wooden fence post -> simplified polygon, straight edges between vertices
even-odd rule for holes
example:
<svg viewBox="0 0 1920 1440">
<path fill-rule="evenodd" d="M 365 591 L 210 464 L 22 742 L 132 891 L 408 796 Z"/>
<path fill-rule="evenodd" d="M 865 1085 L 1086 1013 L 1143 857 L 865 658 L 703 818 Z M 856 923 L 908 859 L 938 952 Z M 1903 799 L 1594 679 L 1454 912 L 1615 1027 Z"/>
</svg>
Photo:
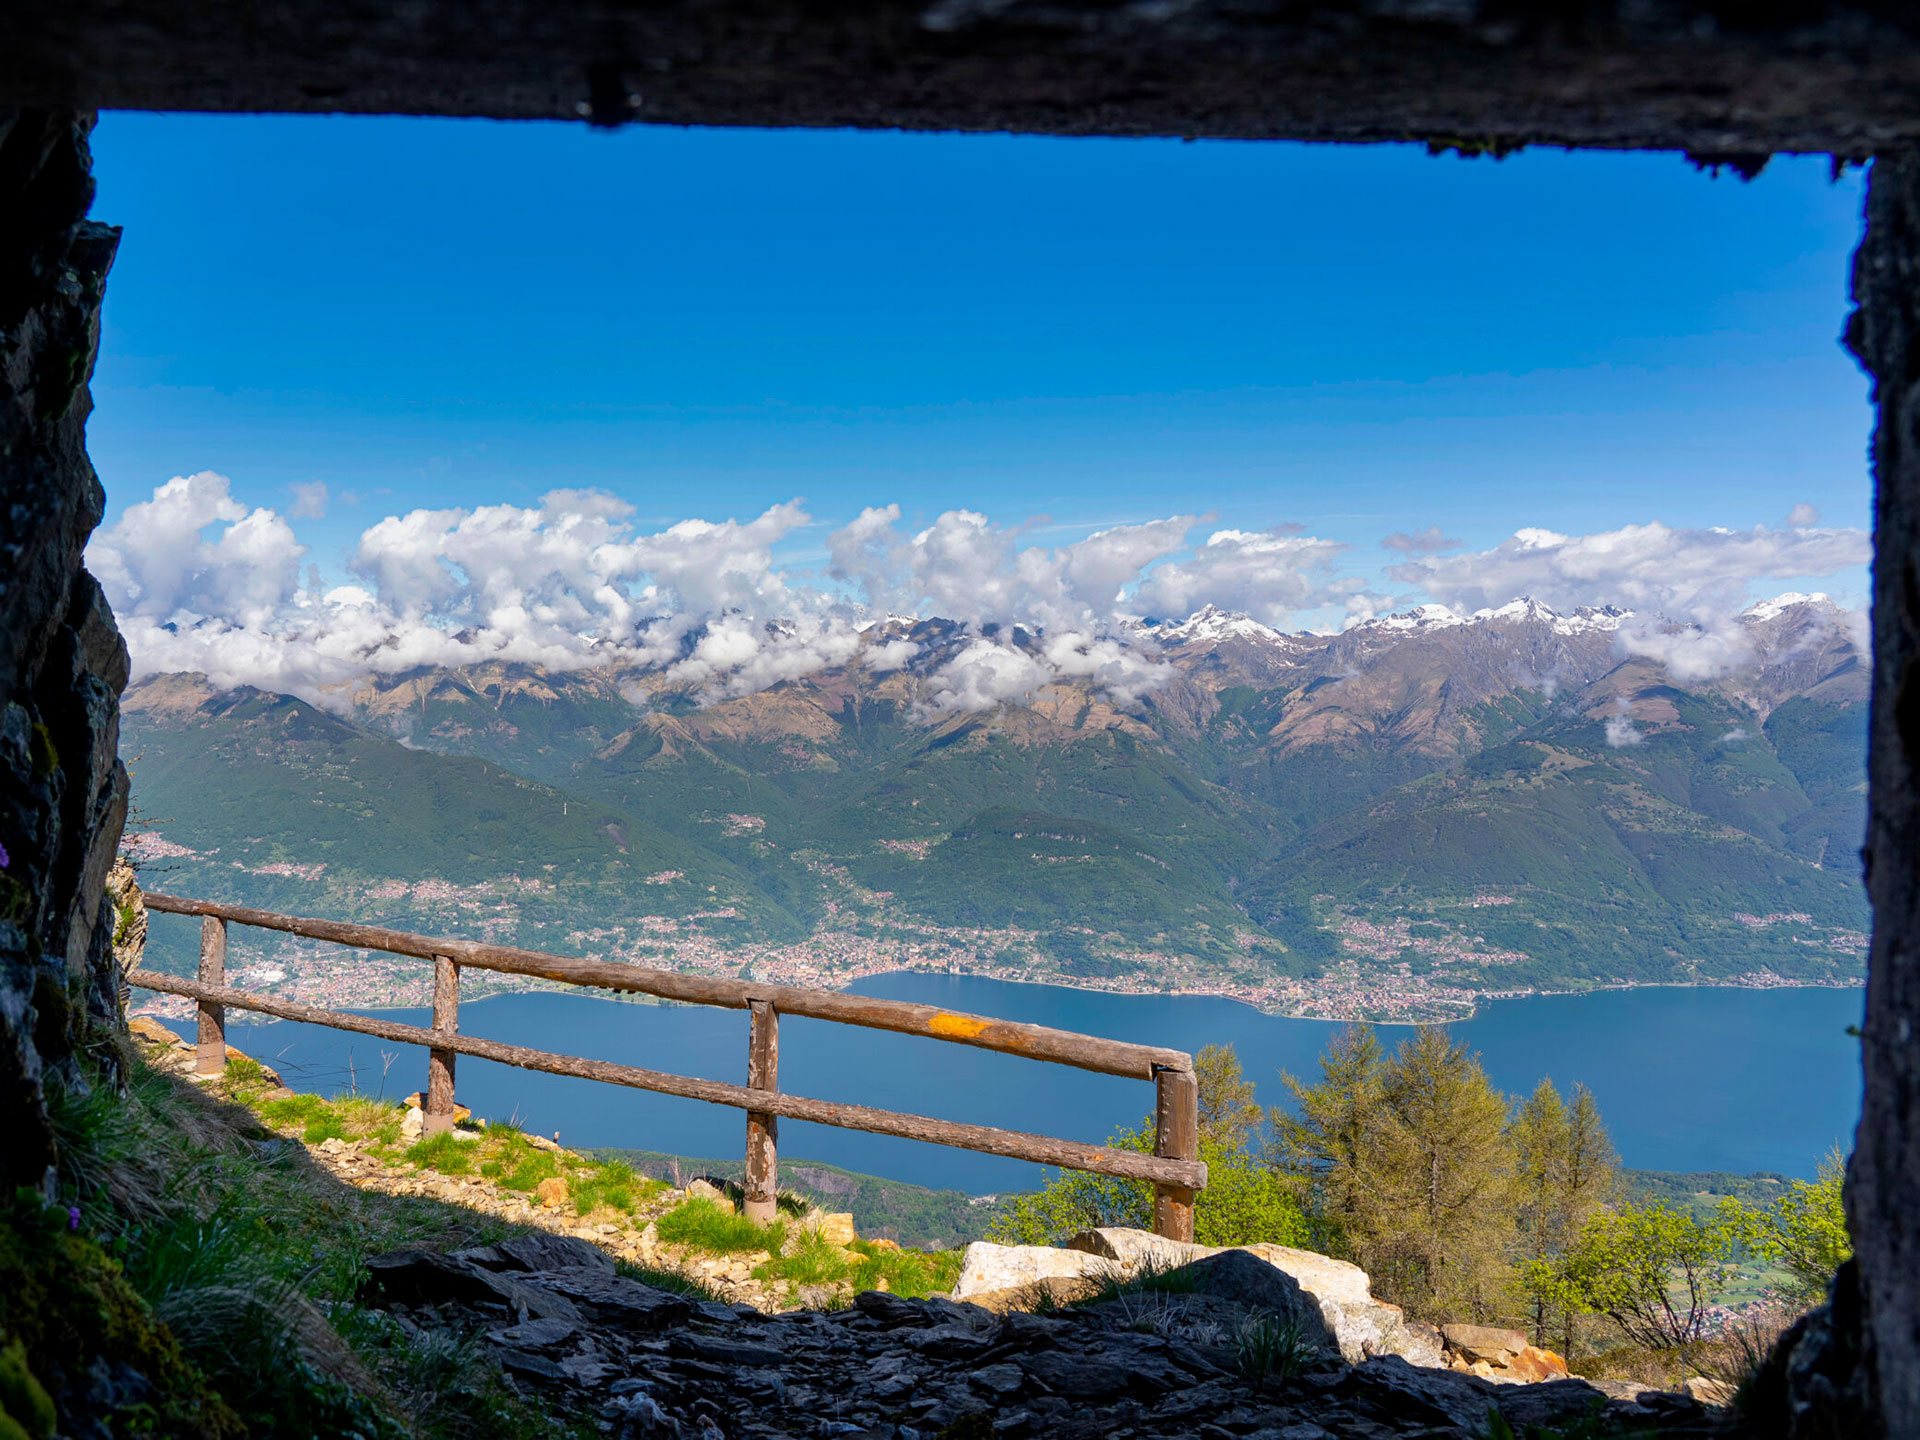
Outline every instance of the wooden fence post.
<svg viewBox="0 0 1920 1440">
<path fill-rule="evenodd" d="M 429 1053 L 429 1073 L 423 1108 L 422 1136 L 444 1133 L 454 1129 L 454 1081 L 456 1053 L 450 1049 L 430 1048 Z M 434 959 L 434 984 L 432 1030 L 449 1035 L 458 1033 L 458 1007 L 459 965 L 449 957 L 436 955 Z"/>
<path fill-rule="evenodd" d="M 745 1183 L 742 1210 L 745 1217 L 762 1225 L 773 1222 L 777 1209 L 777 1117 L 768 1113 L 748 1111 L 746 1125 Z M 750 1027 L 748 1089 L 778 1091 L 778 1014 L 771 1003 L 763 1000 L 749 1001 Z"/>
<path fill-rule="evenodd" d="M 1198 1159 L 1198 1105 L 1196 1076 L 1191 1072 L 1156 1068 L 1156 1157 L 1190 1161 Z M 1189 1242 L 1193 1241 L 1196 1190 L 1157 1183 L 1154 1188 L 1154 1233 L 1169 1239 Z"/>
<path fill-rule="evenodd" d="M 225 1006 L 203 1001 L 199 1004 L 195 1075 L 203 1077 L 224 1075 L 226 1062 Z M 227 933 L 226 921 L 211 916 L 203 917 L 198 978 L 203 985 L 224 986 Z"/>
</svg>

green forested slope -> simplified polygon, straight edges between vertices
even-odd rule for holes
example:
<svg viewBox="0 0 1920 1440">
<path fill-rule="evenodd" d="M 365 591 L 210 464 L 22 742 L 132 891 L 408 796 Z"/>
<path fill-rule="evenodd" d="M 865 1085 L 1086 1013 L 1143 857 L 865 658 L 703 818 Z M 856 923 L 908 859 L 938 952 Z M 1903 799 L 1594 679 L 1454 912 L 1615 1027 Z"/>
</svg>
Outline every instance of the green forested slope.
<svg viewBox="0 0 1920 1440">
<path fill-rule="evenodd" d="M 1618 657 L 1604 633 L 1575 655 L 1564 635 L 1537 625 L 1508 644 L 1499 633 L 1341 638 L 1320 655 L 1270 664 L 1271 680 L 1208 688 L 1182 680 L 1129 710 L 1069 684 L 983 715 L 929 715 L 908 676 L 834 672 L 711 706 L 610 671 L 551 675 L 523 666 L 421 673 L 355 691 L 351 720 L 290 699 L 161 676 L 130 691 L 126 725 L 139 805 L 160 827 L 193 887 L 272 905 L 494 925 L 613 947 L 644 933 L 726 945 L 835 931 L 876 941 L 916 925 L 986 932 L 978 951 L 1007 963 L 1042 954 L 1070 974 L 1152 977 L 1158 955 L 1246 983 L 1340 967 L 1488 989 L 1779 976 L 1832 982 L 1860 974 L 1866 913 L 1856 859 L 1864 815 L 1864 695 L 1850 657 L 1813 662 L 1792 635 L 1778 641 L 1785 667 L 1726 684 L 1677 685 L 1650 660 Z M 1537 678 L 1547 662 L 1584 667 L 1571 684 Z"/>
</svg>

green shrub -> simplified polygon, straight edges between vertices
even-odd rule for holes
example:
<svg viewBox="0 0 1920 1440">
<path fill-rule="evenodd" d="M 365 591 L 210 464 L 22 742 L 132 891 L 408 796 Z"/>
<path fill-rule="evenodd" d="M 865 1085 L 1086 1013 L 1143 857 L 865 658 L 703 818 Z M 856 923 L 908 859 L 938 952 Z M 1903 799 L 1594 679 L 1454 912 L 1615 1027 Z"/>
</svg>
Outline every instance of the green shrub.
<svg viewBox="0 0 1920 1440">
<path fill-rule="evenodd" d="M 1644 1208 L 1628 1205 L 1592 1216 L 1558 1259 L 1530 1263 L 1523 1268 L 1529 1292 L 1542 1294 L 1567 1312 L 1606 1315 L 1632 1343 L 1654 1351 L 1684 1346 L 1700 1341 L 1708 1311 L 1728 1282 L 1730 1253 L 1737 1236 L 1720 1220 L 1704 1222 L 1660 1203 Z"/>
<path fill-rule="evenodd" d="M 1196 1059 L 1201 1127 L 1199 1153 L 1208 1170 L 1208 1181 L 1195 1206 L 1195 1240 L 1205 1245 L 1226 1246 L 1266 1242 L 1297 1247 L 1316 1247 L 1322 1239 L 1302 1211 L 1286 1178 L 1261 1161 L 1254 1152 L 1259 1111 L 1231 1046 L 1209 1046 Z M 1009 1244 L 1056 1244 L 1081 1230 L 1106 1227 L 1153 1228 L 1153 1191 L 1150 1183 L 1068 1171 L 1039 1192 L 1012 1197 L 988 1230 L 989 1238 Z M 1109 1140 L 1108 1147 L 1152 1154 L 1154 1144 L 1151 1119 L 1138 1130 L 1121 1131 Z"/>
<path fill-rule="evenodd" d="M 1836 1146 L 1820 1165 L 1816 1182 L 1794 1181 L 1789 1191 L 1765 1207 L 1751 1206 L 1731 1197 L 1720 1204 L 1720 1220 L 1753 1252 L 1784 1267 L 1791 1277 L 1790 1289 L 1795 1300 L 1808 1307 L 1821 1303 L 1837 1269 L 1853 1254 L 1843 1206 L 1845 1159 Z"/>
<path fill-rule="evenodd" d="M 29 1367 L 24 1346 L 16 1340 L 0 1349 L 0 1414 L 11 1421 L 22 1434 L 34 1440 L 46 1440 L 54 1431 L 58 1418 L 51 1398 Z"/>
</svg>

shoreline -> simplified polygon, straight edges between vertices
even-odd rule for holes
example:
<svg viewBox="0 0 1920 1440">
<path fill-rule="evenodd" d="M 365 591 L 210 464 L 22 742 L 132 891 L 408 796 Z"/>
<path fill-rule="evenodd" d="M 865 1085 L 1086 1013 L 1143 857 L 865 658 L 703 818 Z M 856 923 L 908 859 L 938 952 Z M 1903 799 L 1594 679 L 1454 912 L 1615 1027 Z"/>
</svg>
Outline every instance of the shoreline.
<svg viewBox="0 0 1920 1440">
<path fill-rule="evenodd" d="M 1465 1013 L 1443 1016 L 1384 1018 L 1296 1013 L 1256 1002 L 1232 991 L 1184 988 L 1164 990 L 1127 989 L 1049 978 L 927 968 L 903 967 L 859 975 L 841 985 L 815 987 L 846 994 L 863 981 L 899 975 L 978 980 L 1143 999 L 1214 999 L 1237 1003 L 1267 1018 L 1337 1025 L 1405 1026 L 1444 1025 L 1476 1019 L 1483 1004 L 1502 1001 L 1577 997 L 1644 990 L 1865 990 L 1865 983 L 1782 982 L 1774 984 L 1727 982 L 1618 982 L 1579 989 L 1463 992 L 1461 1001 L 1431 998 L 1463 1007 Z M 689 1001 L 538 980 L 526 985 L 507 984 L 464 999 L 463 1007 L 535 993 L 575 994 L 613 1003 L 712 1009 Z M 139 998 L 128 1011 L 160 1019 L 190 1017 L 197 1010 L 193 1001 L 159 992 L 137 991 Z M 387 998 L 371 1001 L 351 1001 L 327 1008 L 386 1013 L 429 1009 L 430 1005 Z M 249 1012 L 249 1024 L 295 1023 Z"/>
</svg>

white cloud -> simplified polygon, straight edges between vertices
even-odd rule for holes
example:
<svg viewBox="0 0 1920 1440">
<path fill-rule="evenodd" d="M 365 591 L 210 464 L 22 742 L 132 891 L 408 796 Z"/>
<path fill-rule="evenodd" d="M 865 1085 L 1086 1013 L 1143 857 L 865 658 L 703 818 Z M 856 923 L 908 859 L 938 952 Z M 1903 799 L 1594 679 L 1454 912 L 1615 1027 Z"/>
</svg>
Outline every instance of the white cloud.
<svg viewBox="0 0 1920 1440">
<path fill-rule="evenodd" d="M 1782 528 L 1674 528 L 1657 522 L 1571 537 L 1542 529 L 1522 529 L 1493 549 L 1450 557 L 1413 560 L 1389 568 L 1392 579 L 1420 586 L 1437 601 L 1466 612 L 1495 606 L 1527 594 L 1561 611 L 1605 603 L 1682 618 L 1701 612 L 1730 615 L 1743 601 L 1748 584 L 1766 578 L 1828 575 L 1866 563 L 1872 549 L 1866 532 L 1854 529 Z"/>
<path fill-rule="evenodd" d="M 1287 626 L 1298 612 L 1346 602 L 1358 582 L 1343 585 L 1331 572 L 1345 545 L 1295 532 L 1295 526 L 1258 532 L 1229 529 L 1216 531 L 1187 558 L 1160 565 L 1147 575 L 1134 596 L 1134 606 L 1145 614 L 1181 618 L 1209 604 L 1250 615 L 1268 625 Z"/>
<path fill-rule="evenodd" d="M 271 509 L 250 509 L 232 498 L 229 479 L 213 471 L 167 480 L 149 500 L 130 506 L 114 526 L 98 533 L 88 548 L 88 563 L 108 588 L 118 613 L 162 624 L 189 624 L 214 616 L 244 626 L 264 624 L 294 593 L 303 550 L 289 525 Z"/>
<path fill-rule="evenodd" d="M 1616 715 L 1607 718 L 1604 727 L 1606 744 L 1612 748 L 1622 748 L 1641 744 L 1644 739 L 1643 733 L 1636 728 L 1629 717 Z"/>
<path fill-rule="evenodd" d="M 1798 529 L 1812 528 L 1819 524 L 1821 513 L 1816 507 L 1809 503 L 1802 502 L 1793 506 L 1787 517 L 1788 526 Z"/>
<path fill-rule="evenodd" d="M 1434 525 L 1417 532 L 1396 532 L 1385 537 L 1379 542 L 1382 548 L 1398 551 L 1407 554 L 1434 554 L 1462 548 L 1464 542 L 1446 536 L 1440 526 Z"/>
<path fill-rule="evenodd" d="M 1616 631 L 1616 647 L 1627 654 L 1650 658 L 1662 664 L 1677 683 L 1690 684 L 1741 669 L 1755 662 L 1756 654 L 1749 634 L 1729 617 L 1715 616 L 1687 624 L 1674 624 L 1652 615 L 1634 615 Z"/>
<path fill-rule="evenodd" d="M 1657 522 L 1574 537 L 1539 528 L 1521 529 L 1493 549 L 1448 557 L 1412 560 L 1388 568 L 1392 579 L 1419 586 L 1435 599 L 1463 612 L 1496 606 L 1526 594 L 1564 613 L 1588 605 L 1616 605 L 1635 612 L 1615 633 L 1620 650 L 1660 660 L 1682 684 L 1734 670 L 1755 658 L 1749 637 L 1733 618 L 1745 603 L 1750 585 L 1771 578 L 1832 575 L 1867 563 L 1871 540 L 1861 529 L 1817 529 L 1817 511 L 1801 505 L 1785 527 L 1723 528 L 1673 528 Z"/>
<path fill-rule="evenodd" d="M 1174 673 L 1130 626 L 1139 613 L 1179 618 L 1210 604 L 1277 626 L 1354 623 L 1403 602 L 1384 585 L 1338 570 L 1345 547 L 1290 524 L 1263 530 L 1220 528 L 1192 544 L 1193 514 L 1107 528 L 1069 545 L 1030 544 L 1030 530 L 960 508 L 907 533 L 898 504 L 871 508 L 826 537 L 828 583 L 783 566 L 775 551 L 812 521 L 798 499 L 746 518 L 692 519 L 648 531 L 625 501 L 601 491 L 555 490 L 534 504 L 418 509 L 375 519 L 346 556 L 351 582 L 326 586 L 286 517 L 239 501 L 225 476 L 204 472 L 170 480 L 97 535 L 87 554 L 126 630 L 137 674 L 200 669 L 221 685 L 251 683 L 327 702 L 330 688 L 368 673 L 503 660 L 566 668 L 608 664 L 636 695 L 665 682 L 713 702 L 858 661 L 877 675 L 915 666 L 914 685 L 932 712 L 990 707 L 1063 680 L 1091 685 L 1126 707 L 1146 704 Z M 1740 532 L 1643 525 L 1578 538 L 1529 528 L 1490 550 L 1449 556 L 1439 527 L 1385 541 L 1410 557 L 1387 572 L 1457 609 L 1479 609 L 1528 592 L 1563 610 L 1587 603 L 1622 603 L 1638 613 L 1617 632 L 1621 649 L 1662 660 L 1683 683 L 1750 660 L 1745 630 L 1729 618 L 1750 580 L 1768 575 L 1816 576 L 1866 559 L 1863 532 L 1820 529 L 1810 508 L 1783 527 Z M 861 626 L 889 612 L 967 625 L 954 655 L 928 670 L 922 645 Z M 324 483 L 295 488 L 293 514 L 317 516 L 329 501 Z"/>
<path fill-rule="evenodd" d="M 1605 743 L 1611 748 L 1625 748 L 1642 744 L 1646 736 L 1634 725 L 1630 712 L 1630 704 L 1623 698 L 1615 701 L 1616 713 L 1607 717 L 1604 723 Z"/>
<path fill-rule="evenodd" d="M 288 513 L 294 519 L 322 519 L 327 514 L 329 499 L 329 488 L 324 481 L 293 483 L 289 488 L 295 500 Z"/>
<path fill-rule="evenodd" d="M 1106 529 L 1065 547 L 1019 546 L 1022 528 L 997 526 L 985 515 L 969 510 L 950 510 L 910 537 L 899 534 L 900 507 L 867 508 L 852 522 L 829 537 L 830 575 L 854 587 L 874 610 L 973 622 L 1102 628 L 1113 623 L 1126 601 L 1125 593 L 1154 562 L 1181 551 L 1197 517 L 1182 516 Z"/>
<path fill-rule="evenodd" d="M 1003 702 L 1026 700 L 1055 678 L 1051 669 L 1020 649 L 978 638 L 930 677 L 927 708 L 935 714 L 992 709 Z"/>
</svg>

